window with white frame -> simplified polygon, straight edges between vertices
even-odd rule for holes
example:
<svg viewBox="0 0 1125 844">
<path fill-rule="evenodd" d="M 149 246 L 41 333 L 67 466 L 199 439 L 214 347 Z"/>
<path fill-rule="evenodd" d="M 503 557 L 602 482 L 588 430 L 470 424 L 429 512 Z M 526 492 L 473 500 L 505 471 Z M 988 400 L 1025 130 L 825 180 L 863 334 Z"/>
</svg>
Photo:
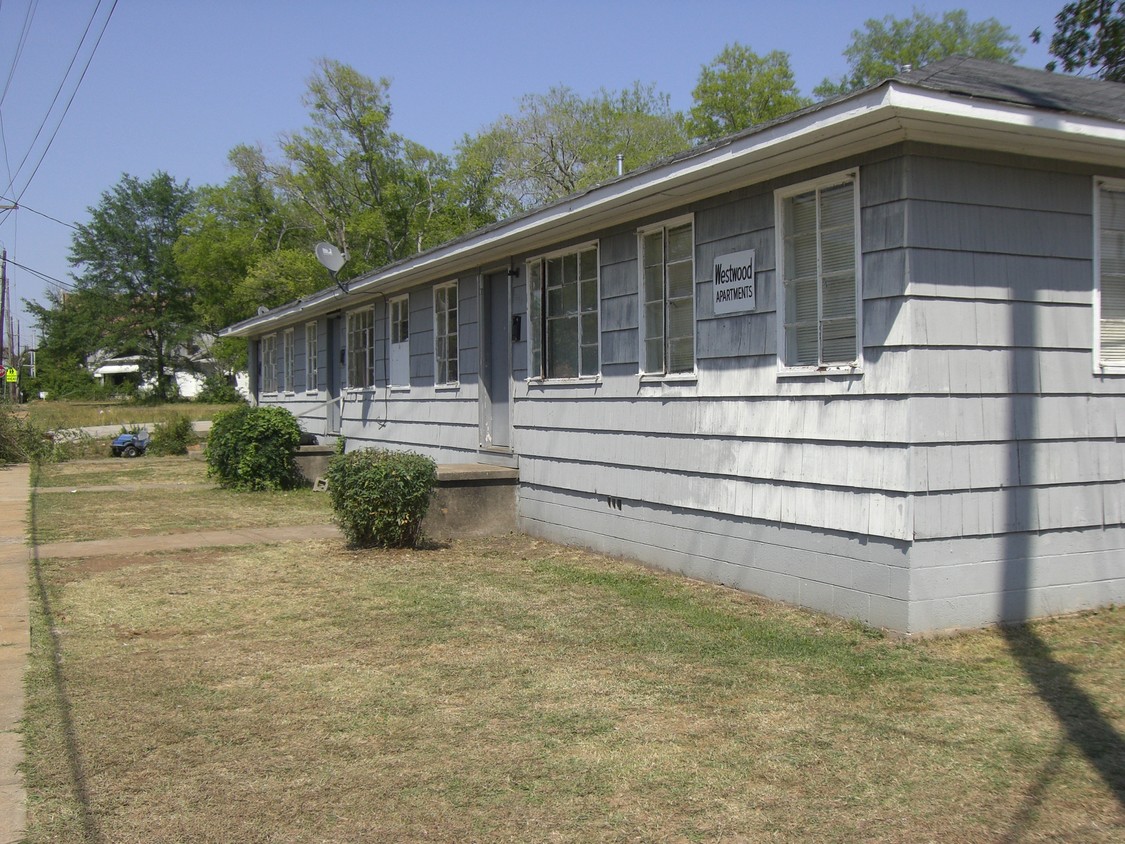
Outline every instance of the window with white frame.
<svg viewBox="0 0 1125 844">
<path fill-rule="evenodd" d="M 280 384 L 280 389 L 287 392 L 294 392 L 294 329 L 288 329 L 283 332 L 282 339 L 282 359 L 283 363 L 282 376 L 282 380 Z"/>
<path fill-rule="evenodd" d="M 347 383 L 350 388 L 366 388 L 374 385 L 374 309 L 369 307 L 361 310 L 349 312 L 346 317 L 347 349 Z"/>
<path fill-rule="evenodd" d="M 1125 181 L 1098 180 L 1096 187 L 1097 200 L 1095 207 L 1097 238 L 1095 246 L 1096 286 L 1095 306 L 1096 366 L 1101 371 L 1125 373 Z"/>
<path fill-rule="evenodd" d="M 856 367 L 860 361 L 859 303 L 860 299 L 858 196 L 857 173 L 851 172 L 776 192 L 779 293 L 779 363 L 782 368 L 811 370 Z"/>
<path fill-rule="evenodd" d="M 693 220 L 687 218 L 640 231 L 641 351 L 641 371 L 645 374 L 681 374 L 693 372 L 695 367 L 694 252 Z"/>
<path fill-rule="evenodd" d="M 529 348 L 529 374 L 531 378 L 564 379 L 596 376 L 599 372 L 599 290 L 598 245 L 594 244 L 569 251 L 546 256 L 528 262 L 529 315 L 531 325 Z"/>
<path fill-rule="evenodd" d="M 389 339 L 388 368 L 389 384 L 396 387 L 410 387 L 410 358 L 409 297 L 405 295 L 390 300 L 388 304 L 389 316 Z"/>
<path fill-rule="evenodd" d="M 458 362 L 459 347 L 458 342 L 458 285 L 456 281 L 434 287 L 434 303 L 435 383 L 439 385 L 456 383 L 459 377 Z"/>
<path fill-rule="evenodd" d="M 271 334 L 262 338 L 259 345 L 261 378 L 261 391 L 265 393 L 278 392 L 278 376 L 276 334 Z"/>
<path fill-rule="evenodd" d="M 305 388 L 307 392 L 316 392 L 319 388 L 318 334 L 318 323 L 314 321 L 306 324 L 305 331 L 305 359 L 306 365 Z"/>
</svg>

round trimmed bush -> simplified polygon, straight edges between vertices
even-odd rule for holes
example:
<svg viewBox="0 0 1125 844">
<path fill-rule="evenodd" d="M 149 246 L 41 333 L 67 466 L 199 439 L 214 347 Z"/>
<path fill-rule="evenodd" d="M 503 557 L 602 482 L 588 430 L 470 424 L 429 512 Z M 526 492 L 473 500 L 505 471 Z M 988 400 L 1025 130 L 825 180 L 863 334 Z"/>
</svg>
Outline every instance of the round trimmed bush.
<svg viewBox="0 0 1125 844">
<path fill-rule="evenodd" d="M 379 449 L 363 449 L 335 456 L 330 463 L 327 474 L 330 496 L 337 521 L 350 545 L 361 547 L 415 547 L 422 538 L 421 526 L 436 487 L 437 469 L 433 460 L 420 454 Z"/>
<path fill-rule="evenodd" d="M 281 407 L 256 407 L 242 406 L 215 416 L 208 438 L 206 452 L 209 476 L 217 478 L 221 486 L 243 490 L 277 490 L 297 486 L 298 476 L 293 457 L 301 436 L 300 428 L 292 413 Z"/>
</svg>

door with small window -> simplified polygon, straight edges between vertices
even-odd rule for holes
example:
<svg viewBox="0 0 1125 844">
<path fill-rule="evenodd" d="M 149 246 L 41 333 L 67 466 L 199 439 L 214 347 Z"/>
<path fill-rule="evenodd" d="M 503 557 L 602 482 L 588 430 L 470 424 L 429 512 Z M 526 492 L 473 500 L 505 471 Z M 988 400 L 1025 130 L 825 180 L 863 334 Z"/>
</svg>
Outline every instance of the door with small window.
<svg viewBox="0 0 1125 844">
<path fill-rule="evenodd" d="M 409 302 L 407 295 L 389 300 L 390 337 L 389 342 L 389 385 L 393 387 L 406 387 L 410 385 Z"/>
</svg>

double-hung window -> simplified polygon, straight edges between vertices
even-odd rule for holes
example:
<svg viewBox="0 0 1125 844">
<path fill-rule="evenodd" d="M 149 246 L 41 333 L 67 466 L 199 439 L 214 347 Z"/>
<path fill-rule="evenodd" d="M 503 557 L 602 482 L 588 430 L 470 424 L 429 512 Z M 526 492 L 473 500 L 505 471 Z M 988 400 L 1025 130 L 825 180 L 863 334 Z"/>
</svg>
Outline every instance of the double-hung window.
<svg viewBox="0 0 1125 844">
<path fill-rule="evenodd" d="M 319 388 L 318 345 L 318 323 L 314 321 L 306 324 L 305 333 L 305 357 L 306 367 L 305 388 L 307 392 L 316 392 Z"/>
<path fill-rule="evenodd" d="M 434 334 L 435 376 L 435 384 L 440 385 L 453 384 L 458 381 L 458 287 L 456 281 L 434 287 L 434 310 L 435 330 Z"/>
<path fill-rule="evenodd" d="M 641 350 L 642 374 L 681 374 L 694 372 L 695 362 L 694 265 L 693 221 L 687 218 L 640 231 Z"/>
<path fill-rule="evenodd" d="M 374 385 L 374 310 L 370 307 L 347 313 L 347 383 L 350 388 L 368 388 Z"/>
<path fill-rule="evenodd" d="M 1097 200 L 1095 206 L 1096 229 L 1095 260 L 1096 284 L 1095 307 L 1095 370 L 1102 372 L 1125 373 L 1125 181 L 1098 180 L 1096 187 Z"/>
<path fill-rule="evenodd" d="M 861 347 L 859 309 L 861 287 L 859 257 L 858 176 L 853 172 L 779 191 L 776 195 L 778 272 L 779 278 L 779 364 L 782 369 L 811 371 L 854 368 L 860 364 Z"/>
<path fill-rule="evenodd" d="M 566 379 L 597 376 L 599 372 L 599 291 L 598 246 L 594 244 L 528 261 L 529 314 L 531 326 L 529 341 L 529 374 L 531 378 Z"/>
<path fill-rule="evenodd" d="M 262 338 L 259 345 L 261 376 L 261 391 L 265 393 L 273 393 L 278 391 L 277 342 L 276 334 L 271 334 Z"/>
<path fill-rule="evenodd" d="M 294 383 L 294 333 L 293 329 L 288 329 L 283 332 L 282 339 L 282 358 L 283 362 L 281 390 L 288 392 L 294 392 L 295 388 Z"/>
</svg>

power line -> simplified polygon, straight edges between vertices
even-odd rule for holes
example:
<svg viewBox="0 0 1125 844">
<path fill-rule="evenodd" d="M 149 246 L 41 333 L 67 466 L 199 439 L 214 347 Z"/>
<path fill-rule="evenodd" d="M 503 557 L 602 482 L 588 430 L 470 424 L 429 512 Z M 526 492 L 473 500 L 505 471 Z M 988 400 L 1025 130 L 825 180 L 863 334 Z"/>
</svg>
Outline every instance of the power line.
<svg viewBox="0 0 1125 844">
<path fill-rule="evenodd" d="M 7 260 L 8 263 L 44 281 L 58 285 L 68 290 L 74 290 L 74 284 L 70 282 L 59 279 L 37 270 L 31 268 L 16 261 L 9 257 Z"/>
<path fill-rule="evenodd" d="M 0 196 L 0 202 L 10 202 L 18 206 L 15 210 L 24 210 L 36 215 L 74 230 L 78 230 L 77 226 L 35 209 L 25 204 L 19 203 L 4 196 Z"/>
<path fill-rule="evenodd" d="M 34 168 L 16 197 L 18 203 L 34 178 L 48 153 L 83 81 L 115 10 L 118 0 L 113 0 L 100 31 L 60 117 Z M 17 169 L 16 177 L 22 171 L 35 143 L 38 139 L 57 100 L 84 43 L 96 16 L 102 5 L 102 0 L 98 0 L 98 4 L 88 22 L 82 38 L 69 65 L 63 80 L 28 151 Z M 10 192 L 15 182 L 14 176 L 5 192 Z M 0 218 L 1 223 L 5 218 Z"/>
<path fill-rule="evenodd" d="M 0 93 L 0 105 L 2 105 L 10 88 L 15 71 L 23 52 L 39 0 L 32 0 L 28 6 L 17 45 L 2 93 Z"/>
</svg>

